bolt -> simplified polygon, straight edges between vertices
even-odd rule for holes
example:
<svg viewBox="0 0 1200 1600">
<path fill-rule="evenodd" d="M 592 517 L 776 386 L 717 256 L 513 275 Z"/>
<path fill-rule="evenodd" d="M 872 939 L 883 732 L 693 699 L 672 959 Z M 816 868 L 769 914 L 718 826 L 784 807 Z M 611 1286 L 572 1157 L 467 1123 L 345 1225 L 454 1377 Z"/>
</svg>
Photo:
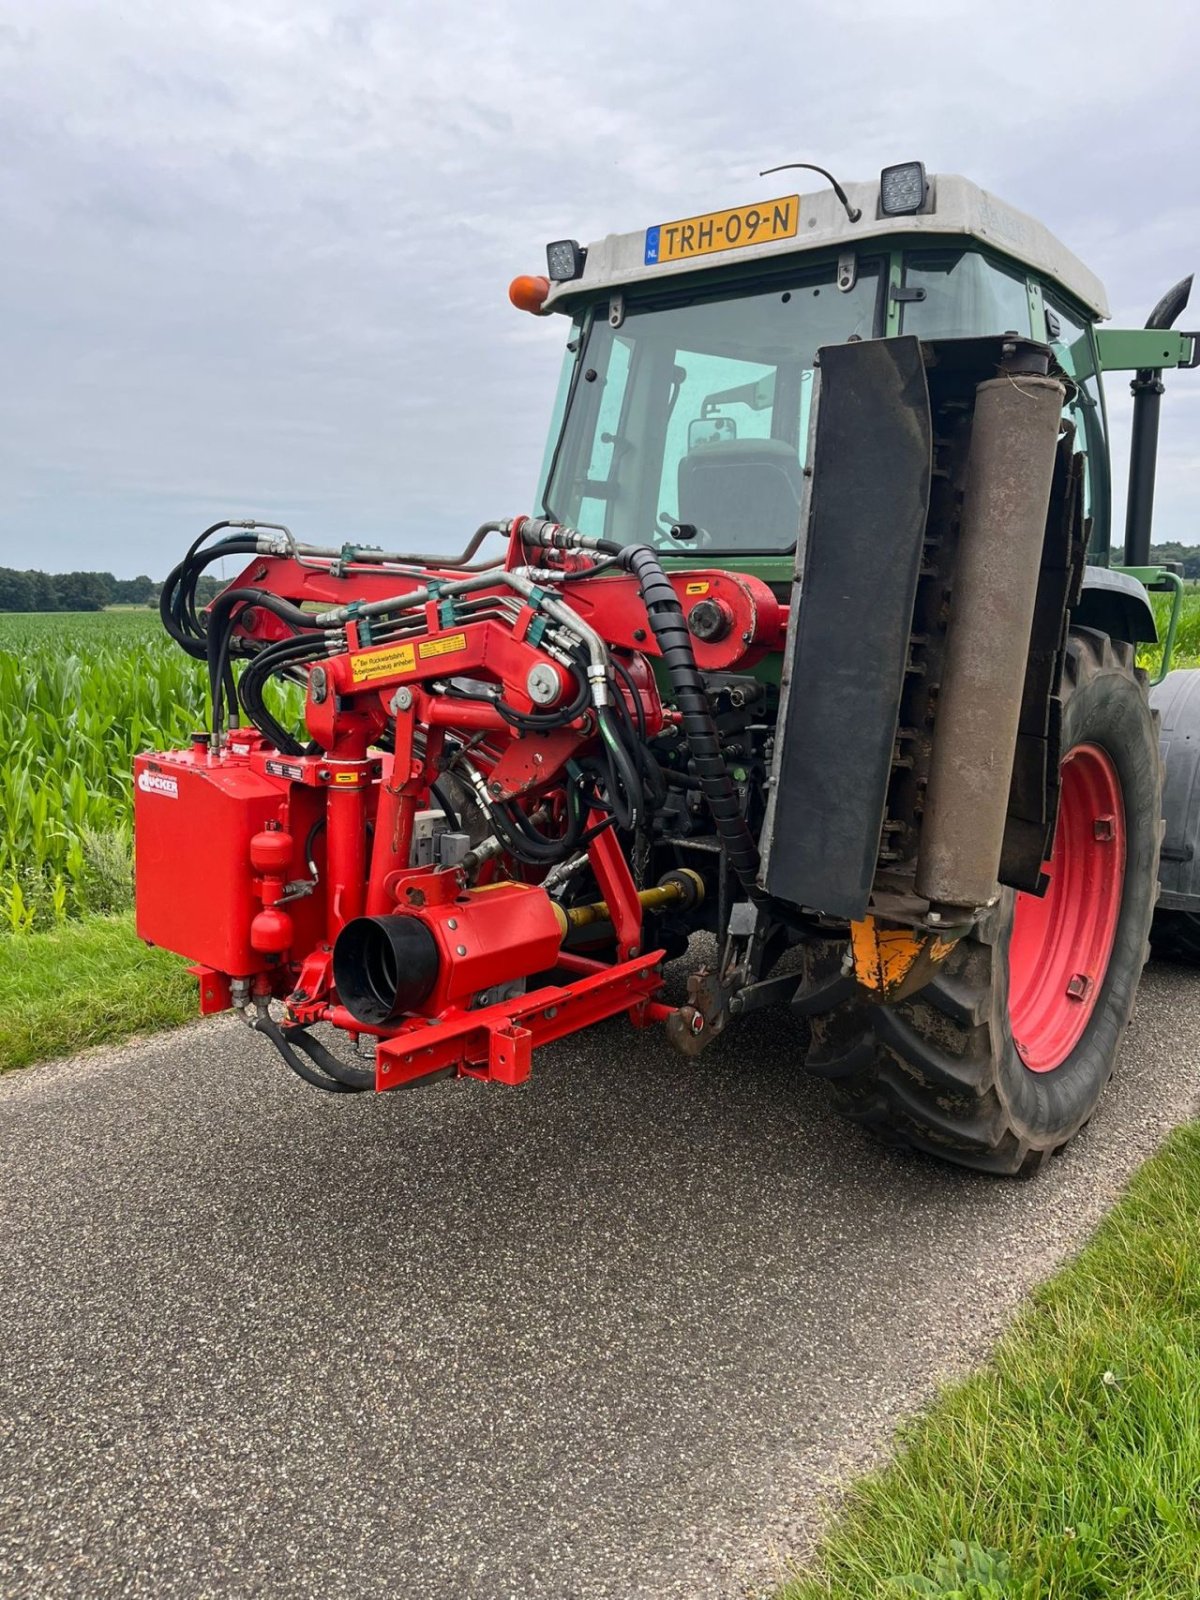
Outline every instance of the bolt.
<svg viewBox="0 0 1200 1600">
<path fill-rule="evenodd" d="M 406 686 L 397 687 L 391 703 L 391 708 L 394 713 L 411 710 L 414 698 L 412 689 Z"/>
<path fill-rule="evenodd" d="M 456 954 L 461 957 L 467 955 L 467 947 L 461 944 L 456 947 Z"/>
<path fill-rule="evenodd" d="M 319 704 L 323 703 L 327 697 L 328 687 L 327 671 L 324 667 L 317 665 L 310 672 L 309 685 L 314 703 Z"/>
<path fill-rule="evenodd" d="M 494 780 L 488 784 L 488 791 L 494 797 L 500 797 L 503 793 L 503 787 L 498 781 Z"/>
<path fill-rule="evenodd" d="M 452 917 L 448 919 L 447 926 L 452 931 L 457 929 L 458 925 L 457 919 Z"/>
<path fill-rule="evenodd" d="M 545 1009 L 543 1013 L 544 1017 L 548 1020 L 551 1020 L 557 1016 L 557 1006 L 550 1006 Z"/>
</svg>

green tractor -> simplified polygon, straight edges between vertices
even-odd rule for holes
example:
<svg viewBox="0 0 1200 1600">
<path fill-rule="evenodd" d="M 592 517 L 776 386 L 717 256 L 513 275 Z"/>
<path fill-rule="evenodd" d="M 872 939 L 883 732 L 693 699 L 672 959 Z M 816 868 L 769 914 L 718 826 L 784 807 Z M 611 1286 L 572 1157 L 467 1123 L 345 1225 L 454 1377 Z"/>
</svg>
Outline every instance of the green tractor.
<svg viewBox="0 0 1200 1600">
<path fill-rule="evenodd" d="M 1103 286 L 1041 226 L 964 180 L 905 163 L 869 182 L 746 204 L 596 242 L 552 241 L 545 275 L 513 281 L 513 303 L 570 324 L 536 515 L 484 523 L 460 555 L 299 544 L 286 527 L 221 522 L 197 539 L 163 586 L 161 616 L 171 637 L 208 667 L 213 719 L 186 749 L 136 758 L 138 932 L 192 959 L 204 1010 L 237 1009 L 306 1084 L 333 1093 L 383 1092 L 455 1074 L 513 1086 L 527 1080 L 535 1047 L 621 1013 L 695 1055 L 760 1006 L 792 1006 L 809 1022 L 808 1070 L 827 1079 L 846 1113 L 883 1138 L 993 1173 L 1030 1173 L 1089 1120 L 1114 1065 L 1152 937 L 1184 956 L 1200 953 L 1200 673 L 1172 672 L 1152 690 L 1136 654 L 1157 635 L 1148 589 L 1172 591 L 1166 672 L 1183 584 L 1148 562 L 1161 373 L 1197 363 L 1197 336 L 1173 330 L 1191 281 L 1169 292 L 1142 330 L 1106 331 Z M 1112 564 L 1104 373 L 1132 371 L 1135 411 L 1124 563 Z M 669 1004 L 661 969 L 701 931 L 720 951 Z M 206 610 L 196 598 L 202 568 L 233 554 L 250 562 Z M 273 677 L 304 689 L 303 731 L 265 693 Z M 357 1053 L 341 1060 L 312 1029 L 350 1037 Z"/>
<path fill-rule="evenodd" d="M 702 567 L 756 576 L 789 611 L 785 646 L 744 675 L 708 678 L 722 752 L 756 857 L 748 875 L 713 820 L 687 751 L 649 848 L 678 869 L 726 855 L 711 923 L 723 946 L 719 964 L 692 977 L 688 1004 L 667 1025 L 677 1045 L 696 1052 L 745 1011 L 782 998 L 809 1020 L 808 1071 L 827 1079 L 846 1114 L 883 1138 L 993 1173 L 1031 1173 L 1088 1121 L 1112 1072 L 1152 940 L 1177 954 L 1200 957 L 1200 673 L 1168 671 L 1183 581 L 1148 564 L 1162 373 L 1198 364 L 1200 339 L 1173 326 L 1188 300 L 1190 278 L 1165 295 L 1142 330 L 1108 330 L 1104 287 L 1046 228 L 959 176 L 930 176 L 916 161 L 886 168 L 878 180 L 783 196 L 580 245 L 551 242 L 546 277 L 516 279 L 509 293 L 518 308 L 568 319 L 567 352 L 540 486 L 540 515 L 606 547 L 650 543 L 668 574 Z M 1104 374 L 1131 372 L 1135 415 L 1123 561 L 1114 562 Z M 736 622 L 729 606 L 700 581 L 686 620 L 696 642 L 717 639 Z M 1162 671 L 1152 687 L 1135 656 L 1158 636 L 1148 589 L 1172 594 Z"/>
</svg>

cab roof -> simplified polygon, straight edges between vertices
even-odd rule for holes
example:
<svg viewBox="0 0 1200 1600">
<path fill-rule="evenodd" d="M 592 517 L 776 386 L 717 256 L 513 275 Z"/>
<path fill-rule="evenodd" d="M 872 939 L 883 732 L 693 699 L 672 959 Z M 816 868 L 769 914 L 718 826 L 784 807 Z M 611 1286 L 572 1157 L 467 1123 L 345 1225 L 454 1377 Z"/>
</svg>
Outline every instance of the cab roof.
<svg viewBox="0 0 1200 1600">
<path fill-rule="evenodd" d="M 793 237 L 718 251 L 698 257 L 647 264 L 647 230 L 610 235 L 588 247 L 582 275 L 568 281 L 552 283 L 543 310 L 565 309 L 577 297 L 709 268 L 724 267 L 837 247 L 847 249 L 894 236 L 927 236 L 932 244 L 938 239 L 974 239 L 1058 285 L 1099 319 L 1110 315 L 1106 292 L 1100 280 L 1042 224 L 960 175 L 930 175 L 927 201 L 921 212 L 889 216 L 880 213 L 880 180 L 844 185 L 851 206 L 862 213 L 854 223 L 831 189 L 801 195 L 798 231 Z"/>
</svg>

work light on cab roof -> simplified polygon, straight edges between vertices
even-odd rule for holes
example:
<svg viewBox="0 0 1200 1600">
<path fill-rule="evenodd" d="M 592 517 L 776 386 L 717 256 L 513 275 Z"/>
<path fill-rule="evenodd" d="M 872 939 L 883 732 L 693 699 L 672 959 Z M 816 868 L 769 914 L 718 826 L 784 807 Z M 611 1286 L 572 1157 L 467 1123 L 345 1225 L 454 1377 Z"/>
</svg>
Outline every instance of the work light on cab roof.
<svg viewBox="0 0 1200 1600">
<path fill-rule="evenodd" d="M 1163 745 L 1135 654 L 1156 636 L 1147 587 L 1180 594 L 1177 575 L 1148 564 L 1162 372 L 1197 364 L 1197 336 L 1175 329 L 1191 280 L 1160 299 L 1145 329 L 1109 331 L 1103 285 L 1047 228 L 968 181 L 909 160 L 856 183 L 802 162 L 829 186 L 681 214 L 589 243 L 551 240 L 544 273 L 515 278 L 509 296 L 520 310 L 563 317 L 565 357 L 532 513 L 485 520 L 460 554 L 303 545 L 285 528 L 222 522 L 193 544 L 162 592 L 166 629 L 209 669 L 211 725 L 186 749 L 139 756 L 136 793 L 138 930 L 192 960 L 205 1010 L 236 1009 L 305 1083 L 337 1094 L 389 1089 L 456 1075 L 509 1086 L 529 1079 L 534 1047 L 620 1014 L 695 1056 L 755 1009 L 788 1005 L 806 1019 L 807 1060 L 851 1117 L 885 1137 L 989 1172 L 1030 1172 L 1092 1116 L 1127 1023 L 1149 934 L 1185 955 L 1200 953 L 1200 674 L 1173 672 L 1155 691 Z M 1124 565 L 1113 563 L 1103 377 L 1114 370 L 1133 373 L 1134 421 Z M 248 564 L 205 611 L 195 601 L 202 569 L 231 555 Z M 717 951 L 665 990 L 662 970 L 702 932 Z M 278 679 L 304 686 L 303 727 L 282 715 Z"/>
</svg>

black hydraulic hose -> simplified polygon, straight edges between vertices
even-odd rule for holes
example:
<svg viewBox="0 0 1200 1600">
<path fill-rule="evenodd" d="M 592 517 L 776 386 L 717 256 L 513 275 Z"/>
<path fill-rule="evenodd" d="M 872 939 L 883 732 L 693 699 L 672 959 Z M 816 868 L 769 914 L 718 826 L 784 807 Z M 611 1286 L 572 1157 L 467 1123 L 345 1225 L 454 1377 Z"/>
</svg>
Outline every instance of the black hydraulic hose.
<svg viewBox="0 0 1200 1600">
<path fill-rule="evenodd" d="M 611 662 L 614 671 L 621 680 L 627 691 L 629 703 L 632 707 L 636 721 L 638 738 L 646 740 L 647 733 L 644 710 L 632 676 L 625 664 L 613 655 Z"/>
<path fill-rule="evenodd" d="M 256 606 L 270 611 L 294 629 L 306 628 L 310 631 L 293 642 L 324 654 L 323 634 L 313 631 L 313 619 L 297 607 L 266 591 L 246 588 L 227 591 L 215 602 L 210 613 L 206 644 L 213 712 L 213 735 L 218 738 L 221 732 L 223 699 L 232 676 L 230 657 L 237 618 L 249 607 Z M 284 753 L 299 754 L 302 747 L 267 714 L 256 687 L 240 699 L 250 718 Z M 256 652 L 256 660 L 271 653 L 275 647 L 270 646 Z M 247 699 L 256 707 L 257 715 L 253 713 Z M 274 666 L 282 657 L 273 657 Z M 237 699 L 231 695 L 231 703 L 236 705 Z"/>
<path fill-rule="evenodd" d="M 667 785 L 689 791 L 699 791 L 702 787 L 699 778 L 677 770 L 658 766 L 658 770 Z"/>
<path fill-rule="evenodd" d="M 432 796 L 443 812 L 453 832 L 458 832 L 464 831 L 462 821 L 456 808 L 450 800 L 443 787 L 435 780 L 430 786 Z"/>
<path fill-rule="evenodd" d="M 193 588 L 196 574 L 193 565 L 198 550 L 207 538 L 229 524 L 226 519 L 210 526 L 195 540 L 179 563 L 169 573 L 160 592 L 160 619 L 165 631 L 190 654 L 196 655 L 195 641 L 185 624 L 186 620 L 183 584 L 186 577 L 190 578 Z"/>
<path fill-rule="evenodd" d="M 647 546 L 604 546 L 605 552 L 619 555 L 622 565 L 635 576 L 672 685 L 674 699 L 681 716 L 681 730 L 687 742 L 700 786 L 728 861 L 749 899 L 758 903 L 765 898 L 757 883 L 759 853 L 741 810 L 739 800 L 720 748 L 720 737 L 695 657 L 683 610 L 655 552 Z"/>
<path fill-rule="evenodd" d="M 234 692 L 229 701 L 232 720 L 236 720 L 236 687 L 230 655 L 232 635 L 237 613 L 233 613 L 222 633 L 210 635 L 207 641 L 207 650 L 210 685 L 210 697 L 212 714 L 211 727 L 213 739 L 219 741 L 223 728 L 225 706 L 230 684 L 234 684 Z"/>
<path fill-rule="evenodd" d="M 623 830 L 636 831 L 641 821 L 642 780 L 637 767 L 626 746 L 616 714 L 610 704 L 599 708 L 597 714 L 599 728 L 609 767 L 609 796 L 619 825 Z"/>
<path fill-rule="evenodd" d="M 569 790 L 567 826 L 562 838 L 554 839 L 542 834 L 517 807 L 491 806 L 489 812 L 493 825 L 513 855 L 533 865 L 554 865 L 565 859 L 577 849 L 582 835 L 582 816 Z"/>
<path fill-rule="evenodd" d="M 244 670 L 238 688 L 241 704 L 248 718 L 283 754 L 297 756 L 306 753 L 304 745 L 280 725 L 266 708 L 263 697 L 266 678 L 281 668 L 321 659 L 327 650 L 323 640 L 309 636 L 291 638 L 272 644 L 253 657 Z"/>
<path fill-rule="evenodd" d="M 322 631 L 313 616 L 270 591 L 248 587 L 224 591 L 214 602 L 209 615 L 209 632 L 219 631 L 225 627 L 228 616 L 235 606 L 246 604 L 266 609 L 297 630 Z"/>
<path fill-rule="evenodd" d="M 613 669 L 626 688 L 637 727 L 630 724 L 630 710 L 623 697 L 617 696 L 613 702 L 630 736 L 630 751 L 643 777 L 643 787 L 650 800 L 653 811 L 657 812 L 666 801 L 667 791 L 658 764 L 648 747 L 646 720 L 641 698 L 626 666 L 614 656 L 612 660 Z"/>
<path fill-rule="evenodd" d="M 205 632 L 195 609 L 195 585 L 205 566 L 226 556 L 253 554 L 257 552 L 257 540 L 243 535 L 232 535 L 203 551 L 199 548 L 212 533 L 230 524 L 222 521 L 205 530 L 167 577 L 160 594 L 159 611 L 164 630 L 188 653 L 198 660 L 206 655 Z"/>
<path fill-rule="evenodd" d="M 343 1063 L 319 1041 L 311 1037 L 303 1026 L 290 1026 L 280 1030 L 285 1041 L 303 1051 L 319 1070 L 350 1091 L 363 1092 L 375 1089 L 375 1071 L 351 1067 Z"/>
<path fill-rule="evenodd" d="M 273 1043 L 284 1062 L 298 1077 L 315 1088 L 331 1093 L 356 1093 L 362 1091 L 337 1080 L 329 1078 L 309 1065 L 298 1056 L 278 1025 L 268 1015 L 260 1014 L 251 1025 L 257 1031 L 262 1033 Z"/>
</svg>

